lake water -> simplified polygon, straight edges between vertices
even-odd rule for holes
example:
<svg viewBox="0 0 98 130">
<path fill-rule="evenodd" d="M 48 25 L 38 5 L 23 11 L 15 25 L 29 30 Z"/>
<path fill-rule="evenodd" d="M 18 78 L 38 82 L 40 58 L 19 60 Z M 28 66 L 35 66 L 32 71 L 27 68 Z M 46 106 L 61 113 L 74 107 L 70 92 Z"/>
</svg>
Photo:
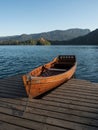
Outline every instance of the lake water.
<svg viewBox="0 0 98 130">
<path fill-rule="evenodd" d="M 89 80 L 94 82 L 98 82 L 98 46 L 0 46 L 0 78 L 4 78 L 10 76 L 18 74 L 24 74 L 30 71 L 34 68 L 50 61 L 55 57 L 59 55 L 69 54 L 73 55 L 76 55 L 77 60 L 78 64 L 76 72 L 76 78 L 81 79 Z"/>
</svg>

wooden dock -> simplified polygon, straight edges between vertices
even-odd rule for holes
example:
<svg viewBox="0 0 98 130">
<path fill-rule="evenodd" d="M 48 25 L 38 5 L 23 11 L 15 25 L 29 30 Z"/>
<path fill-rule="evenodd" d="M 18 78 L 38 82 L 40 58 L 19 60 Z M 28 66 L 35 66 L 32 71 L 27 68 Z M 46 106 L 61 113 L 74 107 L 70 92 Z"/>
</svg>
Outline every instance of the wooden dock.
<svg viewBox="0 0 98 130">
<path fill-rule="evenodd" d="M 0 130 L 98 130 L 98 85 L 97 83 L 95 84 L 85 80 L 72 79 L 66 83 L 57 88 L 43 96 L 38 99 L 28 99 L 24 88 L 21 76 L 17 75 L 17 76 L 10 77 L 5 79 L 0 79 Z"/>
</svg>

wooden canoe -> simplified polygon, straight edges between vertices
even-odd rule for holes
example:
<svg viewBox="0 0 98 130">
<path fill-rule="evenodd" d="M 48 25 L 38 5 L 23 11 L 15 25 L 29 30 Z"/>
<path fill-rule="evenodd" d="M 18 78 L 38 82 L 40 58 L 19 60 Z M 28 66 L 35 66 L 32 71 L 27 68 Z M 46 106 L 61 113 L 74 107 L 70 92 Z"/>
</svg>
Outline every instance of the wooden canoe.
<svg viewBox="0 0 98 130">
<path fill-rule="evenodd" d="M 76 68 L 77 63 L 76 61 L 76 57 L 73 55 L 61 55 L 57 57 L 52 61 L 42 66 L 40 66 L 29 73 L 25 75 L 23 75 L 23 80 L 24 84 L 27 94 L 30 98 L 33 98 L 38 96 L 58 86 L 68 80 L 74 75 Z"/>
</svg>

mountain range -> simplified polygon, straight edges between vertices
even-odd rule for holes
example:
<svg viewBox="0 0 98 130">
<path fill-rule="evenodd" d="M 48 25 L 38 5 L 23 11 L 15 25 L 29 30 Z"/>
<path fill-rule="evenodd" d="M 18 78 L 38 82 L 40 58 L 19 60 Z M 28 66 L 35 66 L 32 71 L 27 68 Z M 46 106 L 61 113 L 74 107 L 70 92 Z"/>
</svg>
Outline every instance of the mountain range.
<svg viewBox="0 0 98 130">
<path fill-rule="evenodd" d="M 70 29 L 65 31 L 57 30 L 49 32 L 36 34 L 32 34 L 28 35 L 24 34 L 16 36 L 2 37 L 0 37 L 0 45 L 98 45 L 98 29 L 94 30 L 95 31 L 91 31 L 88 29 Z"/>
<path fill-rule="evenodd" d="M 98 29 L 95 30 L 89 33 L 84 36 L 79 36 L 81 37 L 76 38 L 66 41 L 50 41 L 52 45 L 98 45 Z"/>
<path fill-rule="evenodd" d="M 84 29 L 74 28 L 76 29 L 61 30 L 56 30 L 48 32 L 39 33 L 35 34 L 25 34 L 13 36 L 1 37 L 0 36 L 0 41 L 8 41 L 13 40 L 16 41 L 14 40 L 22 41 L 33 40 L 31 39 L 36 40 L 42 38 L 53 41 L 59 41 L 70 40 L 76 38 L 80 36 L 83 36 L 90 33 L 90 30 L 88 29 Z"/>
<path fill-rule="evenodd" d="M 73 45 L 80 45 L 78 44 L 83 45 L 98 45 L 98 29 L 95 30 L 84 36 L 83 36 L 70 40 L 67 42 L 65 42 L 69 45 L 70 44 L 71 45 L 75 44 Z"/>
</svg>

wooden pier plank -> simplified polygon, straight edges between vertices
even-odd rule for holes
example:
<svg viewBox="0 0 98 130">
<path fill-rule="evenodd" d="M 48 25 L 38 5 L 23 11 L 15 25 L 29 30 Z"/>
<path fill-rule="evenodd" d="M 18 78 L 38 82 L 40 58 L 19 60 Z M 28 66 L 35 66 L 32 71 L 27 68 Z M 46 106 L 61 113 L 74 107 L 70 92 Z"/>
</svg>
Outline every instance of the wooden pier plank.
<svg viewBox="0 0 98 130">
<path fill-rule="evenodd" d="M 23 127 L 11 124 L 8 123 L 3 121 L 0 121 L 0 130 L 30 130 L 30 129 Z"/>
<path fill-rule="evenodd" d="M 2 105 L 3 108 L 4 106 L 3 110 L 1 107 L 0 112 L 12 115 L 15 114 L 13 115 L 18 116 L 25 117 L 25 113 L 26 115 L 30 114 L 29 117 L 30 119 L 30 116 L 34 118 L 35 120 L 35 116 L 34 116 L 35 114 L 43 116 L 56 118 L 64 120 L 67 120 L 80 123 L 86 124 L 90 124 L 90 123 L 95 126 L 98 126 L 98 119 L 97 122 L 94 118 L 92 119 L 87 118 L 80 115 L 77 115 L 79 116 L 73 114 L 67 113 L 65 112 L 67 111 L 62 112 L 62 113 L 58 111 L 56 112 L 52 111 L 52 108 L 51 110 L 49 109 L 44 110 L 40 108 L 40 109 L 32 107 L 33 106 L 28 106 L 25 111 L 25 107 L 24 106 L 16 108 L 18 107 L 14 105 L 13 106 L 12 108 L 12 104 L 9 103 L 9 106 Z"/>
<path fill-rule="evenodd" d="M 28 99 L 26 93 L 25 89 L 23 84 L 21 75 L 16 75 L 18 76 L 9 77 L 5 79 L 1 79 L 0 82 L 0 129 L 5 130 L 11 129 L 16 130 L 29 130 L 33 129 L 44 130 L 48 129 L 55 130 L 98 130 L 98 84 L 94 84 L 86 80 L 72 79 L 66 83 L 65 83 L 52 91 L 43 96 L 38 99 Z"/>
</svg>

